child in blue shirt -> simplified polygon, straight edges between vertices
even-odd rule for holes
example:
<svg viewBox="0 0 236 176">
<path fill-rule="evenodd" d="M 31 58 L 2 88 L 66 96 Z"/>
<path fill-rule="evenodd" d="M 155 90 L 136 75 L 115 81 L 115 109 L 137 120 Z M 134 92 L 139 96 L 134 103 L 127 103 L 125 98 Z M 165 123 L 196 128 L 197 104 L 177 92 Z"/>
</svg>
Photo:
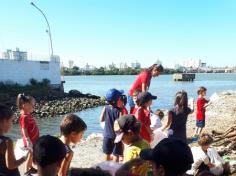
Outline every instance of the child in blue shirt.
<svg viewBox="0 0 236 176">
<path fill-rule="evenodd" d="M 121 108 L 123 105 L 123 103 L 121 99 L 121 95 L 123 94 L 123 91 L 117 91 L 119 90 L 112 88 L 114 89 L 109 89 L 107 93 L 106 94 L 106 101 L 109 103 L 103 109 L 100 116 L 100 123 L 103 122 L 105 122 L 104 130 L 103 135 L 104 136 L 103 143 L 103 151 L 105 154 L 105 160 L 112 160 L 116 162 L 120 161 L 119 160 L 119 155 L 120 157 L 123 153 L 122 144 L 121 142 L 116 144 L 114 141 L 116 137 L 116 135 L 114 131 L 114 121 L 118 119 L 121 114 Z M 111 154 L 113 154 L 113 158 L 111 156 Z"/>
</svg>

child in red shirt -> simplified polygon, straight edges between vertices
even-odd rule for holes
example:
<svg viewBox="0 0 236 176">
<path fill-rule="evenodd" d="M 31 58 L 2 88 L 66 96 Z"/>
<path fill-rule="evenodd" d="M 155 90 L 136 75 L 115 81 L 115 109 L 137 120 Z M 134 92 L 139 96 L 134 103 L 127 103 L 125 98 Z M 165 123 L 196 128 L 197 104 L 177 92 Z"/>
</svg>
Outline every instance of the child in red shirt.
<svg viewBox="0 0 236 176">
<path fill-rule="evenodd" d="M 19 94 L 17 97 L 17 107 L 19 108 L 20 112 L 20 127 L 21 133 L 25 148 L 29 150 L 29 154 L 27 160 L 26 159 L 25 170 L 26 174 L 32 174 L 36 172 L 38 171 L 32 167 L 32 147 L 35 143 L 39 137 L 39 130 L 35 120 L 32 116 L 31 114 L 34 110 L 35 103 L 35 99 L 33 97 L 24 95 L 25 94 Z"/>
<path fill-rule="evenodd" d="M 197 127 L 196 129 L 195 136 L 199 136 L 200 135 L 202 131 L 205 126 L 205 111 L 206 105 L 209 101 L 205 99 L 207 89 L 204 87 L 200 87 L 197 92 L 198 94 L 197 104 L 196 119 L 196 127 Z"/>
<path fill-rule="evenodd" d="M 137 103 L 139 106 L 135 114 L 136 118 L 141 122 L 140 136 L 148 142 L 150 143 L 152 140 L 152 131 L 150 127 L 151 124 L 150 115 L 149 107 L 151 106 L 153 100 L 157 99 L 157 97 L 152 95 L 151 93 L 147 92 L 143 92 L 138 95 Z"/>
</svg>

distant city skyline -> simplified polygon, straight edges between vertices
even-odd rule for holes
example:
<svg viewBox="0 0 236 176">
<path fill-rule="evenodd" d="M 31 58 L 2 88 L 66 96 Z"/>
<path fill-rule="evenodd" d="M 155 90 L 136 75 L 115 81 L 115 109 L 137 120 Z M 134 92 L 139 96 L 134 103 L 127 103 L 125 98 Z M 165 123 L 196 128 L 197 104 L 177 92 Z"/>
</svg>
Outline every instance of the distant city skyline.
<svg viewBox="0 0 236 176">
<path fill-rule="evenodd" d="M 88 63 L 97 67 L 107 65 L 113 62 L 116 63 L 124 62 L 129 63 L 137 61 L 141 63 L 142 67 L 147 67 L 153 64 L 157 59 L 161 60 L 164 66 L 168 66 L 189 59 L 199 59 L 211 66 L 236 66 L 236 54 L 235 50 L 236 42 L 236 1 L 232 0 L 200 0 L 196 1 L 182 0 L 163 1 L 159 0 L 138 1 L 134 0 L 121 0 L 117 1 L 103 0 L 60 1 L 52 0 L 35 0 L 34 3 L 43 10 L 49 21 L 51 28 L 54 51 L 54 55 L 59 55 L 64 65 L 68 65 L 69 60 L 73 61 L 75 65 L 84 66 Z M 22 50 L 28 52 L 28 58 L 39 57 L 49 57 L 50 53 L 50 46 L 46 23 L 41 14 L 32 6 L 28 0 L 9 0 L 1 2 L 1 11 L 3 15 L 0 16 L 1 25 L 0 28 L 0 52 L 4 52 L 8 49 L 14 49 L 18 47 Z"/>
</svg>

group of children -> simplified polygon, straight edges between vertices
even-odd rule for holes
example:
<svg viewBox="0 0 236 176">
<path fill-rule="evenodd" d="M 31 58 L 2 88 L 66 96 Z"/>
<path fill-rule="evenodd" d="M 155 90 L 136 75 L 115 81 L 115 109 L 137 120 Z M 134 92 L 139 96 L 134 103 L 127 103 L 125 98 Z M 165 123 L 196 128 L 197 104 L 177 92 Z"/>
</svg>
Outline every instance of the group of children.
<svg viewBox="0 0 236 176">
<path fill-rule="evenodd" d="M 188 97 L 185 91 L 177 92 L 173 108 L 168 113 L 167 123 L 163 126 L 161 121 L 165 114 L 159 109 L 154 112 L 151 111 L 152 100 L 158 99 L 149 92 L 142 92 L 134 91 L 133 96 L 134 107 L 131 107 L 129 114 L 126 108 L 127 98 L 122 91 L 115 89 L 110 89 L 106 94 L 107 105 L 103 109 L 100 116 L 100 122 L 104 123 L 103 140 L 103 144 L 102 148 L 105 155 L 105 160 L 125 163 L 139 157 L 141 150 L 150 149 L 150 144 L 154 137 L 154 131 L 158 129 L 162 131 L 168 129 L 168 138 L 178 139 L 184 143 L 187 144 L 186 125 L 188 115 L 194 111 L 188 107 Z M 64 116 L 60 125 L 61 136 L 59 139 L 51 136 L 45 136 L 39 137 L 39 129 L 34 119 L 31 114 L 34 110 L 35 101 L 34 97 L 18 94 L 16 103 L 20 111 L 20 130 L 24 146 L 22 147 L 28 151 L 27 155 L 17 160 L 14 155 L 13 141 L 9 138 L 4 136 L 10 129 L 12 125 L 12 121 L 15 115 L 11 109 L 3 105 L 0 105 L 0 175 L 19 175 L 18 166 L 25 162 L 25 175 L 30 175 L 36 173 L 39 175 L 54 175 L 49 173 L 55 173 L 55 175 L 64 176 L 68 174 L 70 163 L 73 157 L 73 152 L 70 147 L 70 143 L 77 144 L 82 138 L 87 126 L 83 120 L 74 114 L 68 114 Z M 195 136 L 200 136 L 199 141 L 203 153 L 206 153 L 211 142 L 201 142 L 204 138 L 201 134 L 205 124 L 205 108 L 208 102 L 205 97 L 206 93 L 206 88 L 200 87 L 198 91 L 196 131 Z M 145 175 L 150 168 L 149 162 L 144 162 L 139 169 L 132 170 L 133 175 Z M 203 161 L 208 168 L 213 168 L 212 163 Z M 198 168 L 194 164 L 193 169 Z M 37 166 L 36 170 L 33 166 Z"/>
<path fill-rule="evenodd" d="M 0 104 L 0 175 L 5 176 L 19 176 L 20 174 L 18 168 L 21 164 L 25 162 L 25 171 L 24 175 L 29 176 L 36 173 L 40 176 L 51 176 L 55 175 L 62 176 L 66 176 L 68 173 L 71 160 L 73 156 L 73 152 L 70 147 L 70 144 L 77 144 L 82 139 L 83 135 L 87 128 L 86 124 L 81 118 L 74 114 L 69 114 L 65 115 L 60 124 L 61 137 L 57 138 L 49 135 L 45 136 L 39 137 L 39 129 L 35 120 L 31 114 L 34 110 L 35 100 L 33 97 L 24 95 L 25 94 L 18 94 L 16 103 L 20 111 L 20 116 L 19 120 L 20 126 L 20 130 L 23 142 L 22 151 L 27 151 L 27 154 L 20 159 L 16 160 L 14 152 L 13 141 L 9 138 L 4 135 L 10 130 L 12 126 L 12 122 L 15 117 L 15 113 L 8 107 Z M 37 170 L 35 167 L 32 166 L 37 166 Z"/>
<path fill-rule="evenodd" d="M 161 121 L 165 114 L 159 109 L 154 112 L 151 111 L 152 100 L 158 99 L 149 92 L 134 92 L 133 97 L 134 106 L 130 108 L 130 113 L 125 115 L 121 113 L 123 108 L 126 108 L 123 99 L 122 101 L 123 92 L 115 89 L 110 89 L 105 96 L 108 103 L 102 111 L 100 118 L 100 122 L 105 122 L 104 128 L 103 151 L 106 156 L 105 160 L 112 160 L 118 162 L 122 160 L 124 163 L 138 157 L 142 150 L 150 148 L 150 144 L 155 136 L 154 132 L 156 129 L 163 131 L 167 130 L 167 137 L 177 139 L 187 144 L 187 130 L 186 126 L 188 117 L 194 110 L 194 108 L 191 109 L 188 104 L 188 99 L 187 92 L 183 91 L 183 90 L 176 93 L 173 109 L 169 110 L 166 124 L 163 126 Z M 205 98 L 207 89 L 204 87 L 199 87 L 197 92 L 198 96 L 196 103 L 196 130 L 194 136 L 193 135 L 194 140 L 200 138 L 198 143 L 202 152 L 206 154 L 211 142 L 206 142 L 208 143 L 201 142 L 206 134 L 202 134 L 202 131 L 205 126 L 205 109 L 209 102 L 210 101 Z M 142 173 L 147 172 L 148 166 L 144 166 L 137 172 Z M 206 167 L 212 168 L 214 166 L 210 164 L 207 164 Z"/>
</svg>

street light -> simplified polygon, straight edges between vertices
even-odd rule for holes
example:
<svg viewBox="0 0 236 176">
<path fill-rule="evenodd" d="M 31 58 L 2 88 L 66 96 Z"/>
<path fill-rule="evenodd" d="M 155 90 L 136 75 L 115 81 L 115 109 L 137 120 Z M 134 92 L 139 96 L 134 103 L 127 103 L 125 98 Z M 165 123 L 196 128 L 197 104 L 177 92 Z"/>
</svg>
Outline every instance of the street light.
<svg viewBox="0 0 236 176">
<path fill-rule="evenodd" d="M 42 10 L 38 7 L 32 2 L 30 4 L 35 7 L 39 12 L 40 10 L 40 12 L 44 17 L 46 21 L 48 28 L 49 29 L 45 31 L 49 34 L 50 43 L 51 47 L 51 58 L 53 55 L 53 49 L 52 40 L 50 26 L 48 21 L 45 15 Z"/>
</svg>

